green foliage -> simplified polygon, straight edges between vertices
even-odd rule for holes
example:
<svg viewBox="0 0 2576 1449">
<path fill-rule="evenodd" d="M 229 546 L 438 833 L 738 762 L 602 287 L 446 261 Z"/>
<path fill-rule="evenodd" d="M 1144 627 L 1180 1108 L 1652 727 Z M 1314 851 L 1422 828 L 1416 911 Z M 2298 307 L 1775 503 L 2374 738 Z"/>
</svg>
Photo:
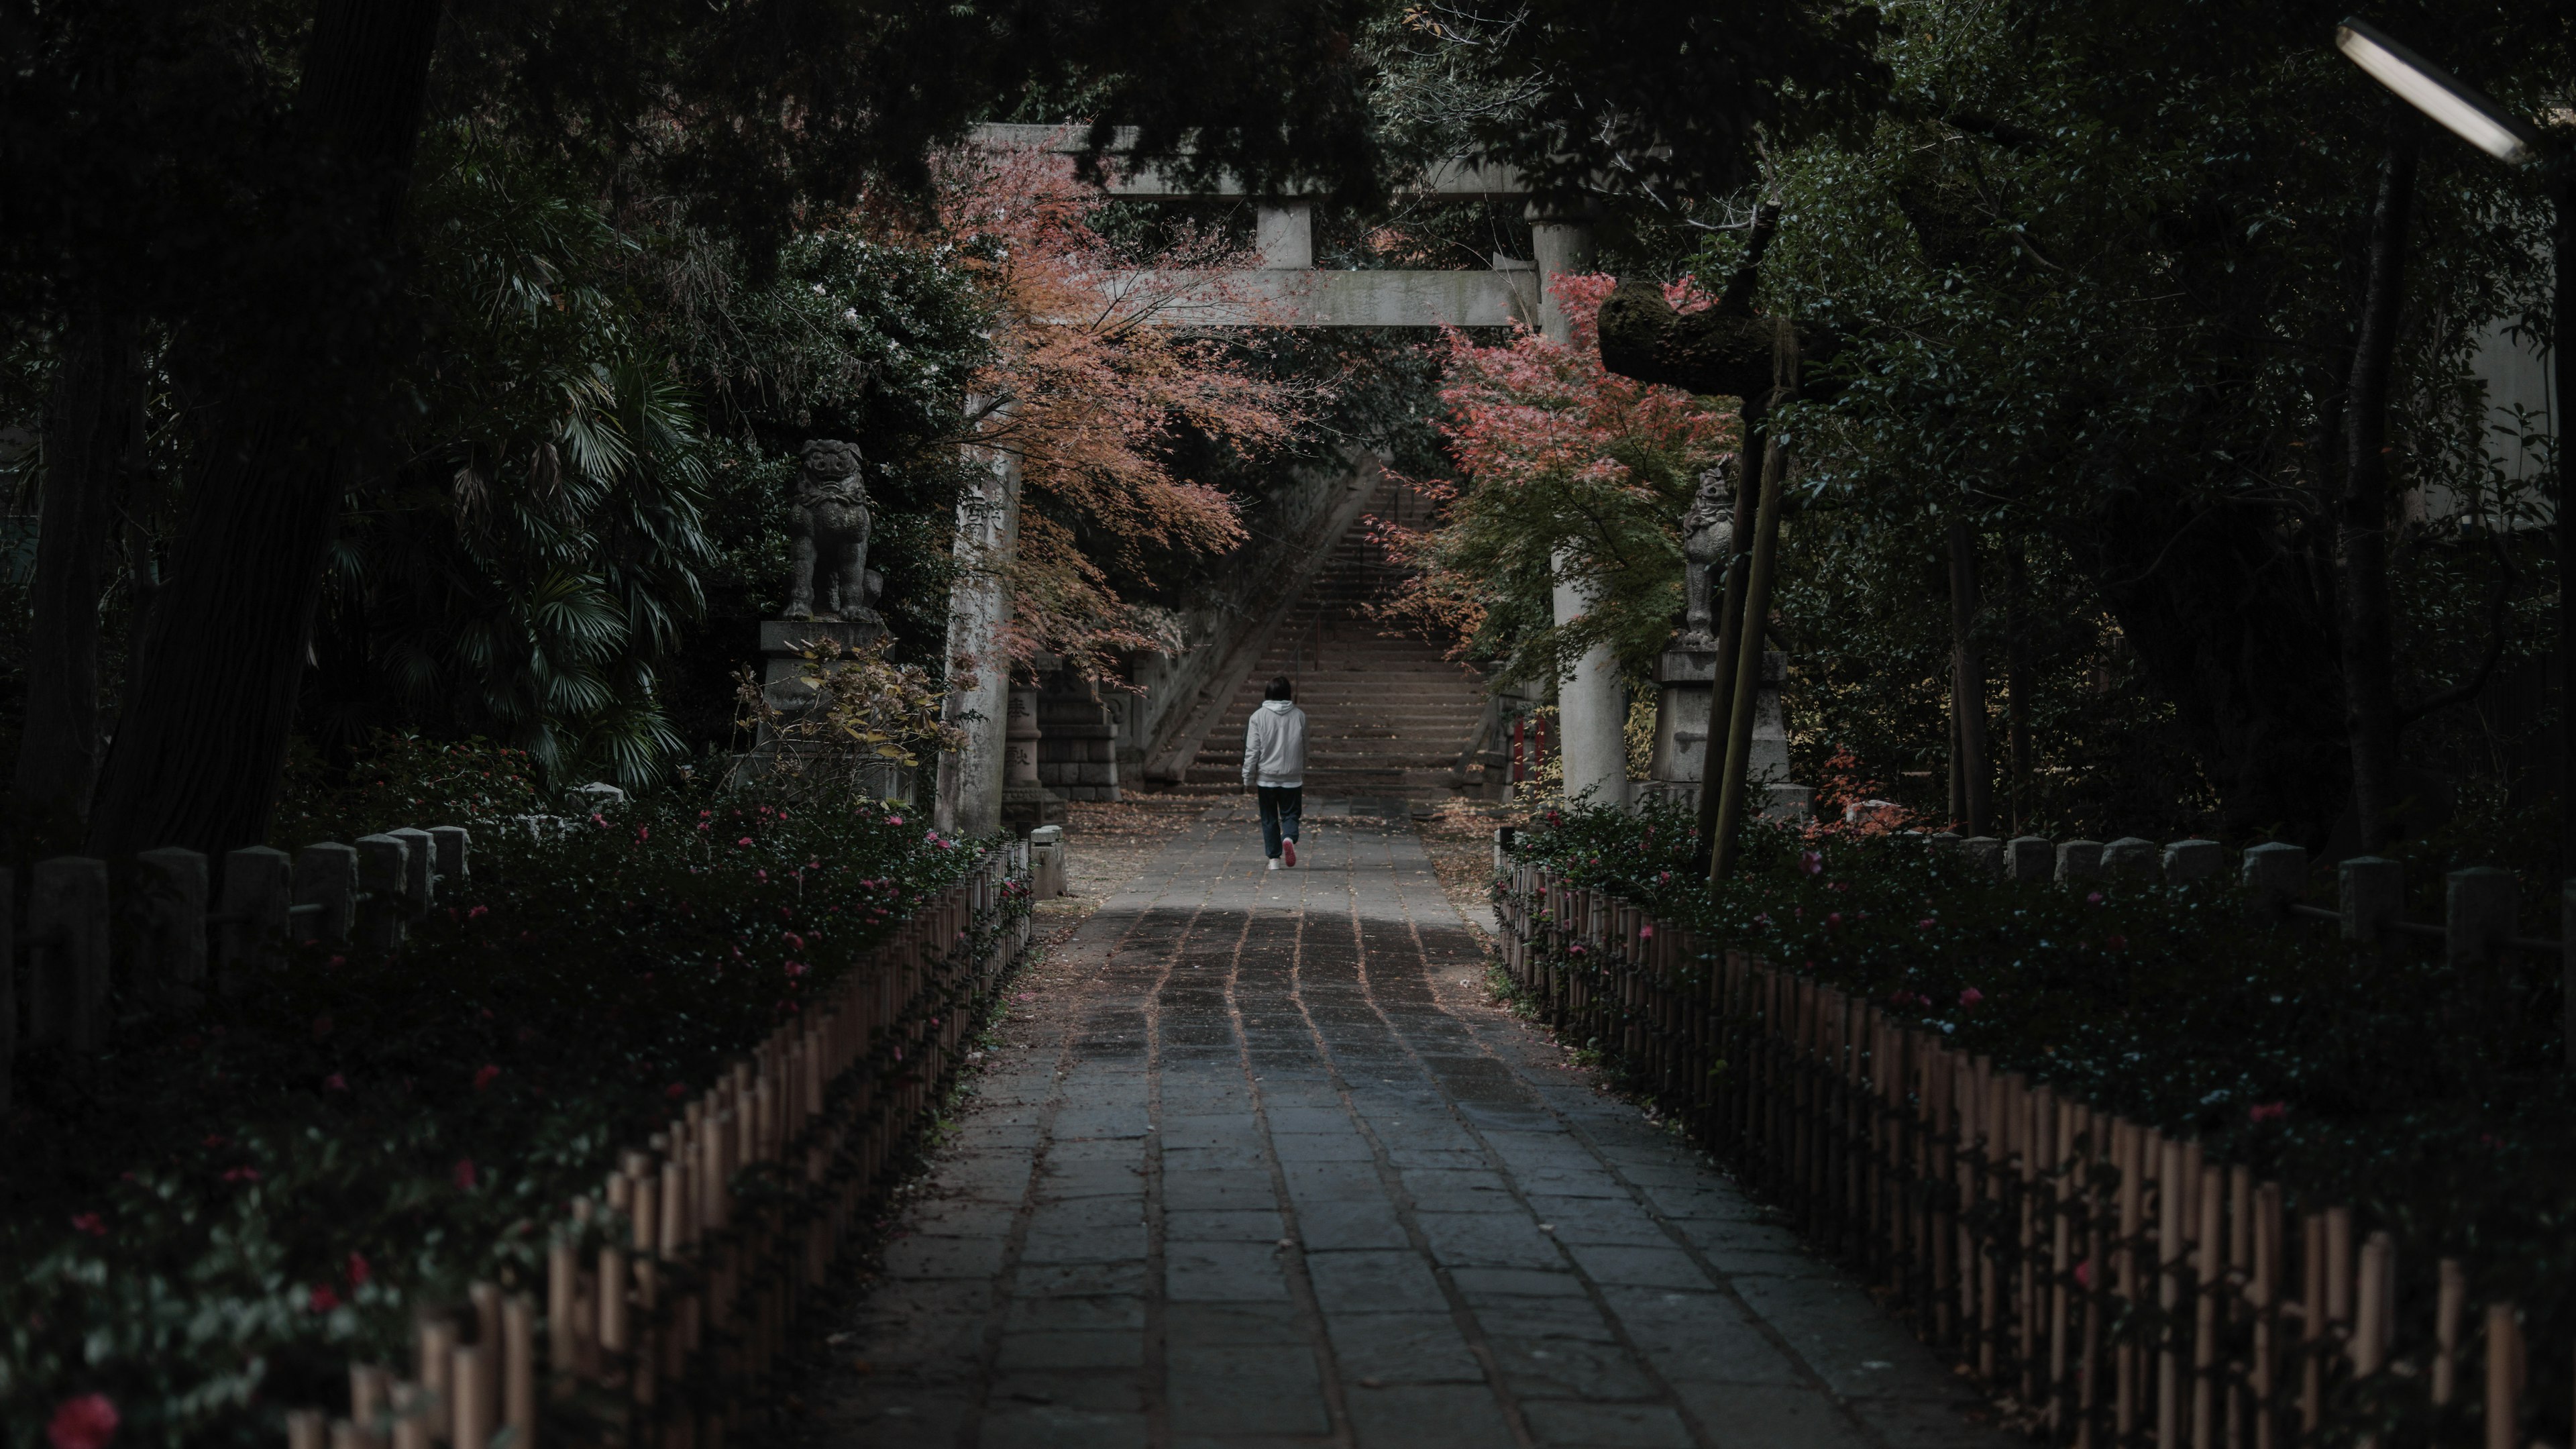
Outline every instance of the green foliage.
<svg viewBox="0 0 2576 1449">
<path fill-rule="evenodd" d="M 380 732 L 367 740 L 346 765 L 335 768 L 302 742 L 291 750 L 271 831 L 271 843 L 290 851 L 318 841 L 345 840 L 386 829 L 454 825 L 510 831 L 509 817 L 542 810 L 549 792 L 534 759 L 525 752 L 476 739 L 458 742 L 430 740 L 411 733 Z"/>
<path fill-rule="evenodd" d="M 2350 1203 L 2368 1222 L 2401 1229 L 2409 1246 L 2468 1257 L 2476 1287 L 2536 1305 L 2558 1333 L 2576 1329 L 2576 1262 L 2568 1258 L 2566 1206 L 2576 1195 L 2576 1096 L 2566 1073 L 2556 966 L 2452 967 L 2409 949 L 2382 955 L 2354 949 L 2318 929 L 2255 922 L 2243 890 L 2219 880 L 2177 886 L 2105 881 L 2069 889 L 1996 881 L 1909 837 L 1844 830 L 1751 829 L 1741 873 L 1713 888 L 1690 869 L 1691 818 L 1662 808 L 1636 815 L 1563 805 L 1542 811 L 1514 847 L 1519 857 L 1648 907 L 1659 919 L 1694 929 L 1704 950 L 1738 949 L 1866 996 L 1900 1017 L 2091 1104 L 2202 1142 L 2216 1160 L 2241 1161 L 2285 1183 L 2303 1204 Z"/>
<path fill-rule="evenodd" d="M 338 542 L 316 651 L 323 664 L 307 708 L 308 727 L 324 747 L 345 752 L 369 725 L 400 721 L 505 739 L 553 775 L 602 775 L 633 788 L 663 779 L 679 744 L 655 696 L 656 670 L 704 608 L 699 575 L 713 560 L 705 525 L 706 449 L 691 403 L 651 341 L 619 271 L 631 246 L 594 202 L 568 195 L 565 179 L 470 131 L 442 133 L 417 191 L 425 303 L 437 321 L 438 351 L 411 374 L 417 416 L 403 465 L 360 491 Z"/>
<path fill-rule="evenodd" d="M 188 1018 L 121 1019 L 115 1043 L 95 1056 L 21 1055 L 19 1110 L 6 1121 L 0 1219 L 0 1444 L 34 1449 L 54 1404 L 77 1393 L 106 1392 L 119 1407 L 127 1444 L 267 1446 L 282 1441 L 282 1408 L 333 1401 L 351 1360 L 400 1363 L 415 1308 L 455 1300 L 477 1278 L 542 1293 L 546 1225 L 600 1181 L 619 1148 L 638 1142 L 752 1043 L 846 973 L 913 908 L 971 869 L 977 855 L 869 802 L 782 804 L 754 791 L 699 798 L 675 791 L 558 842 L 536 843 L 506 827 L 478 830 L 472 872 L 388 959 L 314 945 Z M 350 827 L 421 823 L 413 802 L 458 804 L 481 787 L 460 753 L 402 744 L 379 785 L 344 795 Z"/>
<path fill-rule="evenodd" d="M 2343 800 L 2331 537 L 2362 240 L 2381 156 L 2394 139 L 2423 142 L 2389 439 L 2396 485 L 2474 520 L 2393 518 L 2400 697 L 2419 700 L 2463 680 L 2487 647 L 2497 582 L 2511 586 L 2507 657 L 2539 646 L 2548 563 L 2527 557 L 2513 573 L 2476 530 L 2529 518 L 2540 482 L 2502 476 L 2469 362 L 2483 328 L 2498 320 L 2536 326 L 2546 291 L 2545 209 L 2536 180 L 2428 132 L 2329 46 L 2335 12 L 2300 4 L 2137 3 L 2044 4 L 2014 14 L 1931 3 L 1884 6 L 1892 102 L 1873 132 L 1783 151 L 1763 186 L 1786 210 L 1765 274 L 1764 303 L 1842 346 L 1781 424 L 1799 452 L 1798 511 L 1784 533 L 1782 607 L 1795 635 L 1811 642 L 1800 726 L 1820 743 L 1932 772 L 1917 803 L 1932 804 L 1946 767 L 1943 529 L 1956 517 L 1973 525 L 1989 612 L 1980 632 L 1997 685 L 2015 638 L 2029 663 L 2037 772 L 2025 785 L 2024 819 L 2123 830 L 2191 822 L 2224 797 L 2230 828 L 2321 831 Z M 2570 21 L 2524 7 L 2482 4 L 2373 11 L 2526 112 L 2564 103 Z M 1723 232 L 1685 265 L 1705 277 L 1733 267 L 1741 240 Z M 2460 741 L 2418 734 L 2417 758 L 2463 766 Z M 2016 591 L 2003 561 L 2018 551 L 2028 574 Z"/>
</svg>

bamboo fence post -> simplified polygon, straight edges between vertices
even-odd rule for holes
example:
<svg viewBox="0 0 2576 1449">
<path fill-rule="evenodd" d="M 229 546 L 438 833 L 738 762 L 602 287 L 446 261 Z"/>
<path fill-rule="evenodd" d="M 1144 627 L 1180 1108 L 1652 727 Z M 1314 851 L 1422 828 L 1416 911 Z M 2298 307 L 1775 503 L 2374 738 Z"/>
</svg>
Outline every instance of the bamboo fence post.
<svg viewBox="0 0 2576 1449">
<path fill-rule="evenodd" d="M 453 1348 L 453 1399 L 450 1434 L 453 1449 L 488 1449 L 494 1423 L 491 1408 L 491 1347 L 487 1342 Z"/>
<path fill-rule="evenodd" d="M 2353 1329 L 2347 1345 L 2352 1377 L 2356 1384 L 2366 1385 L 2384 1366 L 2394 1308 L 2393 1297 L 2394 1243 L 2391 1234 L 2382 1229 L 2369 1234 L 2360 1252 L 2357 1300 Z M 2359 1449 L 2377 1449 L 2378 1436 L 2365 1434 L 2354 1440 Z"/>
<path fill-rule="evenodd" d="M 2098 1111 L 2083 1112 L 2082 1185 L 2079 1200 L 2083 1238 L 2077 1271 L 2088 1275 L 2081 1285 L 2084 1316 L 2081 1347 L 2077 1362 L 2079 1427 L 2078 1446 L 2090 1446 L 2101 1417 L 2104 1368 L 2102 1338 L 2111 1277 L 2104 1223 L 2111 1218 L 2105 1203 L 2104 1169 L 2112 1159 L 2110 1118 Z"/>
<path fill-rule="evenodd" d="M 2112 1127 L 2114 1167 L 2118 1175 L 2114 1289 L 2123 1306 L 2123 1319 L 2135 1323 L 2135 1305 L 2143 1298 L 2137 1247 L 2144 1230 L 2144 1132 L 2126 1119 L 2115 1119 Z M 2133 1333 L 2123 1333 L 2113 1350 L 2114 1388 L 2114 1429 L 2120 1443 L 2127 1444 L 2137 1429 L 2139 1404 L 2140 1350 Z"/>
<path fill-rule="evenodd" d="M 502 1374 L 503 1422 L 511 1431 L 510 1449 L 534 1449 L 536 1442 L 536 1400 L 533 1348 L 534 1326 L 534 1304 L 523 1295 L 513 1295 L 504 1304 L 502 1346 L 504 1365 Z"/>
<path fill-rule="evenodd" d="M 2322 1423 L 2323 1391 L 2323 1365 L 2328 1317 L 2327 1302 L 2326 1215 L 2321 1210 L 2301 1214 L 2302 1274 L 2302 1333 L 2300 1410 L 2302 1434 L 2314 1434 Z"/>
<path fill-rule="evenodd" d="M 355 1365 L 350 1369 L 350 1390 L 353 1449 L 381 1449 L 386 1441 L 386 1421 L 390 1406 L 392 1382 L 388 1371 L 379 1365 Z"/>
<path fill-rule="evenodd" d="M 2459 1259 L 2446 1257 L 2439 1261 L 2434 1355 L 2430 1375 L 2429 1397 L 2432 1404 L 2445 1407 L 2455 1400 L 2458 1390 L 2458 1365 L 2461 1331 L 2465 1314 L 2467 1291 L 2465 1270 Z"/>
<path fill-rule="evenodd" d="M 2250 1169 L 2240 1164 L 2228 1167 L 2227 1186 L 2229 1227 L 2226 1252 L 2227 1292 L 2221 1307 L 2221 1325 L 2232 1337 L 2240 1324 L 2249 1324 L 2252 1310 L 2254 1197 Z M 2221 1404 L 2226 1449 L 2243 1449 L 2245 1386 L 2251 1382 L 2252 1363 L 2250 1349 L 2245 1359 L 2229 1361 Z"/>
<path fill-rule="evenodd" d="M 426 1395 L 425 1413 L 427 1438 L 446 1437 L 450 1429 L 453 1405 L 453 1356 L 456 1342 L 453 1324 L 440 1317 L 423 1323 L 415 1334 L 419 1382 Z"/>
<path fill-rule="evenodd" d="M 2217 1359 L 2221 1297 L 2227 1283 L 2222 1261 L 2227 1179 L 2225 1170 L 2211 1164 L 2200 1167 L 2199 1190 L 2191 1239 L 2191 1293 L 2194 1307 L 2191 1382 L 2191 1443 L 2198 1449 L 2216 1449 Z"/>
<path fill-rule="evenodd" d="M 290 1411 L 286 1419 L 288 1449 L 326 1449 L 326 1418 L 321 1412 L 310 1410 Z"/>
<path fill-rule="evenodd" d="M 2159 1446 L 2177 1445 L 2181 1428 L 2180 1361 L 2174 1325 L 2181 1306 L 2181 1270 L 2186 1209 L 2191 1193 L 2186 1186 L 2183 1144 L 2159 1133 L 2154 1141 L 2158 1151 L 2155 1268 L 2158 1316 L 2156 1368 L 2156 1433 Z"/>
<path fill-rule="evenodd" d="M 2074 1268 L 2073 1211 L 2081 1196 L 2071 1185 L 2080 1166 L 2076 1151 L 2077 1110 L 2052 1088 L 2046 1093 L 2052 1130 L 2045 1203 L 2049 1222 L 2049 1272 L 2044 1286 L 2048 1301 L 2047 1423 L 2053 1438 L 2063 1441 L 2070 1427 L 2070 1298 L 2068 1284 Z"/>
<path fill-rule="evenodd" d="M 391 1449 L 430 1449 L 431 1403 L 435 1395 L 425 1386 L 412 1380 L 393 1384 L 392 1395 Z"/>
<path fill-rule="evenodd" d="M 2509 1300 L 2488 1304 L 2485 1315 L 2486 1385 L 2484 1435 L 2485 1449 L 2520 1449 L 2519 1419 L 2522 1376 L 2522 1349 L 2515 1305 Z"/>
<path fill-rule="evenodd" d="M 2251 1273 L 2248 1288 L 2253 1358 L 2249 1394 L 2255 1417 L 2255 1449 L 2274 1449 L 2279 1426 L 2279 1322 L 2284 1262 L 2284 1204 L 2278 1183 L 2265 1182 L 2256 1187 L 2251 1250 Z"/>
</svg>

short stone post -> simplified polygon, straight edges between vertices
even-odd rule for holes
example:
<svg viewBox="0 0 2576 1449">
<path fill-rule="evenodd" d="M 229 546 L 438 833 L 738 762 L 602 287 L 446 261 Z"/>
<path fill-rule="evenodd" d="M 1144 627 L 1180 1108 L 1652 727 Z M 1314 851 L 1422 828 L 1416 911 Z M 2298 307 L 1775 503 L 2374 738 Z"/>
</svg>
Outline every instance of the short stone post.
<svg viewBox="0 0 2576 1449">
<path fill-rule="evenodd" d="M 1954 852 L 1964 844 L 1963 837 L 1954 831 L 1943 831 L 1930 834 L 1925 841 L 1936 853 L 1947 854 Z"/>
<path fill-rule="evenodd" d="M 1064 894 L 1065 852 L 1062 826 L 1049 825 L 1033 828 L 1028 838 L 1032 867 L 1032 890 L 1036 899 L 1051 899 Z"/>
<path fill-rule="evenodd" d="M 2083 839 L 2060 842 L 2056 848 L 2055 880 L 2063 885 L 2096 878 L 2101 874 L 2102 848 L 2099 842 Z"/>
<path fill-rule="evenodd" d="M 292 861 L 284 852 L 264 845 L 231 850 L 225 857 L 216 939 L 217 990 L 231 992 L 242 986 L 247 971 L 272 967 L 280 960 L 277 944 L 288 938 Z"/>
<path fill-rule="evenodd" d="M 621 788 L 602 781 L 594 781 L 584 785 L 573 787 L 567 792 L 568 799 L 585 819 L 592 814 L 605 814 L 624 805 L 627 801 L 627 793 Z"/>
<path fill-rule="evenodd" d="M 359 874 L 358 852 L 351 846 L 334 842 L 310 844 L 296 855 L 293 877 L 293 940 L 345 943 L 351 935 Z"/>
<path fill-rule="evenodd" d="M 354 843 L 357 856 L 361 897 L 355 917 L 354 943 L 370 951 L 389 952 L 402 943 L 406 913 L 405 889 L 408 875 L 408 843 L 390 834 L 361 835 Z"/>
<path fill-rule="evenodd" d="M 1760 818 L 1794 824 L 1804 824 L 1813 818 L 1815 787 L 1785 783 L 1770 783 L 1765 786 L 1765 801 Z"/>
<path fill-rule="evenodd" d="M 144 1003 L 155 1009 L 179 1009 L 200 1001 L 207 964 L 207 910 L 209 894 L 209 869 L 205 855 L 176 846 L 142 852 L 137 859 L 136 896 L 131 913 L 135 927 L 131 986 Z"/>
<path fill-rule="evenodd" d="M 431 905 L 435 887 L 434 840 L 429 831 L 413 827 L 405 827 L 386 832 L 391 837 L 404 843 L 406 851 L 402 895 L 406 919 L 417 919 L 426 915 Z"/>
<path fill-rule="evenodd" d="M 2004 857 L 2007 878 L 2017 882 L 2034 883 L 2049 881 L 2055 869 L 2056 853 L 2054 843 L 2042 837 L 2024 836 L 2005 842 Z"/>
<path fill-rule="evenodd" d="M 433 900 L 463 891 L 470 881 L 470 830 L 460 826 L 439 826 L 430 829 L 434 850 L 434 867 Z"/>
<path fill-rule="evenodd" d="M 2214 878 L 2220 874 L 2223 867 L 2223 849 L 2218 842 L 2199 838 L 2191 838 L 2168 843 L 2163 850 L 2163 867 L 2165 878 L 2170 884 Z"/>
<path fill-rule="evenodd" d="M 2154 881 L 2159 875 L 2159 850 L 2155 843 L 2146 839 L 2132 836 L 2115 839 L 2103 846 L 2100 861 L 2102 874 L 2107 878 L 2123 880 Z"/>
<path fill-rule="evenodd" d="M 1962 843 L 1962 856 L 1972 870 L 1981 876 L 1999 878 L 2006 874 L 2005 842 L 1998 837 L 1979 836 L 1969 838 Z"/>
<path fill-rule="evenodd" d="M 84 1051 L 96 1049 L 104 1040 L 108 1002 L 110 933 L 107 869 L 103 860 L 79 857 L 56 857 L 33 866 L 28 914 L 31 978 L 29 1044 L 60 1044 Z"/>
<path fill-rule="evenodd" d="M 2339 908 L 2342 916 L 2341 933 L 2345 940 L 2378 945 L 2391 939 L 2390 924 L 2401 918 L 2403 907 L 2403 863 L 2392 859 L 2367 856 L 2350 858 L 2338 864 Z"/>
<path fill-rule="evenodd" d="M 2287 916 L 2287 908 L 2305 893 L 2309 854 L 2304 847 L 2284 842 L 2273 842 L 2247 848 L 2242 854 L 2241 879 L 2255 894 L 2254 912 L 2261 919 L 2278 919 Z"/>
<path fill-rule="evenodd" d="M 2517 909 L 2515 880 L 2510 872 L 2492 867 L 2476 867 L 2449 872 L 2446 878 L 2445 956 L 2447 963 L 2456 966 L 2492 960 L 2504 939 L 2513 934 Z"/>
</svg>

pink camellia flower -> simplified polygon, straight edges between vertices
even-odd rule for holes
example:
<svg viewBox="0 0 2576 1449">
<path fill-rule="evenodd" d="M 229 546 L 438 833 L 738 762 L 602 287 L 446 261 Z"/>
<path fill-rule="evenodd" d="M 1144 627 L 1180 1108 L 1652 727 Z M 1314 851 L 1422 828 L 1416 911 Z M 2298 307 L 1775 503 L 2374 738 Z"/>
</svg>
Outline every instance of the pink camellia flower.
<svg viewBox="0 0 2576 1449">
<path fill-rule="evenodd" d="M 2091 1265 L 2089 1259 L 2077 1263 L 2072 1275 L 2079 1287 L 2089 1288 L 2091 1276 Z"/>
<path fill-rule="evenodd" d="M 747 847 L 753 844 L 753 838 L 745 836 L 738 839 L 737 846 Z"/>
<path fill-rule="evenodd" d="M 666 1090 L 666 1096 L 673 1100 L 678 1100 L 687 1096 L 687 1089 L 684 1083 L 674 1081 Z"/>
<path fill-rule="evenodd" d="M 2101 891 L 2089 892 L 2086 898 L 2088 904 L 2099 905 L 2104 903 L 2105 897 Z"/>
<path fill-rule="evenodd" d="M 809 968 L 803 963 L 792 961 L 785 963 L 786 974 L 792 979 L 806 974 Z"/>
<path fill-rule="evenodd" d="M 1840 912 L 1831 912 L 1825 917 L 1824 924 L 1827 930 L 1837 929 L 1843 923 L 1843 918 Z"/>
<path fill-rule="evenodd" d="M 1933 928 L 1936 923 L 1935 918 L 1927 916 L 1918 920 L 1916 924 L 1916 930 L 1928 930 Z"/>
<path fill-rule="evenodd" d="M 475 905 L 466 912 L 466 919 L 470 921 L 478 919 L 490 913 L 488 907 L 481 905 Z"/>
<path fill-rule="evenodd" d="M 348 1085 L 343 1074 L 335 1072 L 326 1077 L 323 1082 L 324 1089 L 331 1091 L 348 1091 Z"/>
<path fill-rule="evenodd" d="M 472 1158 L 459 1158 L 452 1170 L 453 1181 L 458 1189 L 464 1191 L 472 1191 L 476 1187 L 477 1179 L 476 1167 Z"/>
<path fill-rule="evenodd" d="M 473 1080 L 475 1090 L 480 1091 L 488 1088 L 501 1074 L 501 1070 L 496 1064 L 487 1064 L 476 1071 Z"/>
<path fill-rule="evenodd" d="M 801 935 L 793 931 L 782 932 L 785 941 L 792 950 L 803 950 L 806 945 L 806 939 Z"/>
<path fill-rule="evenodd" d="M 311 1289 L 308 1302 L 309 1310 L 315 1313 L 327 1313 L 341 1306 L 341 1300 L 336 1292 L 327 1284 L 317 1284 Z"/>
<path fill-rule="evenodd" d="M 901 826 L 905 823 L 903 817 L 896 815 L 888 815 L 885 819 L 885 823 L 889 826 Z"/>
<path fill-rule="evenodd" d="M 1655 934 L 1654 926 L 1650 923 L 1639 926 L 1639 932 L 1640 939 L 1652 939 Z"/>
<path fill-rule="evenodd" d="M 343 955 L 336 954 L 328 958 L 326 965 L 331 968 L 337 968 L 346 964 L 347 958 Z"/>
<path fill-rule="evenodd" d="M 755 873 L 757 879 L 763 881 L 768 879 L 767 873 L 765 869 L 758 869 Z"/>
<path fill-rule="evenodd" d="M 635 839 L 640 843 L 649 841 L 649 826 L 639 826 L 636 831 Z"/>
<path fill-rule="evenodd" d="M 257 1169 L 245 1166 L 229 1169 L 221 1176 L 224 1183 L 255 1183 L 261 1180 L 261 1176 Z"/>
<path fill-rule="evenodd" d="M 1803 872 L 1812 875 L 1821 874 L 1823 867 L 1823 859 L 1820 851 L 1811 850 L 1801 853 L 1800 866 Z"/>
<path fill-rule="evenodd" d="M 2289 1108 L 2285 1102 L 2275 1102 L 2255 1104 L 2249 1108 L 2249 1120 L 2256 1124 L 2285 1118 Z"/>
<path fill-rule="evenodd" d="M 1962 1007 L 1973 1007 L 1984 999 L 1983 994 L 1978 988 L 1971 987 L 1960 992 L 1959 1003 Z"/>
<path fill-rule="evenodd" d="M 100 1215 L 93 1212 L 75 1215 L 71 1220 L 71 1225 L 77 1231 L 96 1237 L 104 1238 L 107 1234 L 107 1229 Z"/>
<path fill-rule="evenodd" d="M 354 1251 L 347 1256 L 347 1280 L 353 1289 L 366 1283 L 371 1278 L 371 1266 L 366 1258 Z"/>
<path fill-rule="evenodd" d="M 93 1393 L 62 1401 L 47 1426 L 49 1449 L 107 1449 L 121 1421 L 111 1400 L 103 1394 Z"/>
</svg>

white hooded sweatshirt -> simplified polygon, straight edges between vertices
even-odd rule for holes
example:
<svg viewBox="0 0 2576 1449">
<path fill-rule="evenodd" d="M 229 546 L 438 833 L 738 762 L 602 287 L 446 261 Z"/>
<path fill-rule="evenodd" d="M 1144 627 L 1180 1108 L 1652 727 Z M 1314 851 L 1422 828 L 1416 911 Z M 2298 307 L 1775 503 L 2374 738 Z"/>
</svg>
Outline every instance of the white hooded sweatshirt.
<svg viewBox="0 0 2576 1449">
<path fill-rule="evenodd" d="M 1266 787 L 1282 788 L 1302 786 L 1307 724 L 1306 715 L 1289 700 L 1265 700 L 1252 714 L 1245 737 L 1243 782 Z"/>
</svg>

